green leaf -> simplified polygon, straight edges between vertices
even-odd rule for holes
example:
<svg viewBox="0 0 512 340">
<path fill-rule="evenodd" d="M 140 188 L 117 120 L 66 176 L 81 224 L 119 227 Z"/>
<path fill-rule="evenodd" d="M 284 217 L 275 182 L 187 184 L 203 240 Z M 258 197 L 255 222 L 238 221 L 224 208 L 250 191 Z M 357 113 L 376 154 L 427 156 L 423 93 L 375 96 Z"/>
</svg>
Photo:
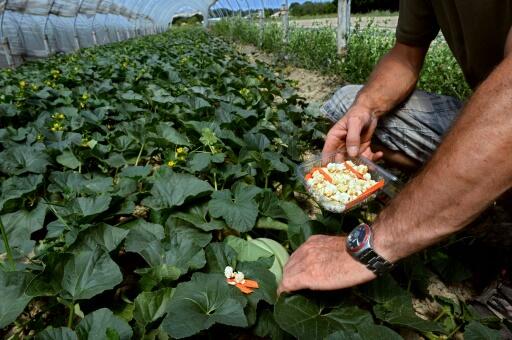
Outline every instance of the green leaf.
<svg viewBox="0 0 512 340">
<path fill-rule="evenodd" d="M 106 290 L 113 288 L 122 281 L 122 275 L 119 268 L 106 252 L 97 247 L 95 250 L 88 250 L 82 249 L 71 257 L 64 265 L 64 271 L 61 284 L 68 297 L 73 300 L 88 299 L 93 297 Z"/>
<path fill-rule="evenodd" d="M 226 227 L 225 223 L 221 220 L 209 219 L 207 218 L 208 210 L 208 204 L 202 204 L 200 205 L 195 205 L 191 207 L 184 212 L 180 212 L 170 215 L 176 218 L 183 220 L 191 224 L 195 227 L 205 231 L 220 230 Z"/>
<path fill-rule="evenodd" d="M 358 326 L 370 323 L 373 324 L 371 315 L 367 312 L 355 307 L 330 306 L 320 301 L 309 299 L 304 296 L 298 295 L 287 296 L 281 295 L 274 307 L 274 316 L 276 321 L 282 329 L 299 339 L 322 339 L 337 331 L 349 331 L 356 332 Z"/>
<path fill-rule="evenodd" d="M 288 251 L 279 243 L 271 239 L 265 238 L 250 239 L 249 242 L 262 248 L 270 252 L 275 257 L 274 262 L 271 268 L 269 269 L 274 275 L 277 283 L 280 283 L 282 279 L 282 274 L 285 266 L 288 261 L 289 257 Z"/>
<path fill-rule="evenodd" d="M 204 247 L 209 244 L 212 238 L 212 234 L 193 227 L 189 223 L 182 220 L 176 219 L 171 216 L 166 223 L 167 233 L 173 237 L 178 237 L 182 239 L 187 239 L 191 240 L 200 247 Z"/>
<path fill-rule="evenodd" d="M 168 284 L 178 279 L 181 275 L 181 272 L 177 267 L 163 264 L 149 268 L 141 268 L 134 271 L 141 276 L 139 283 L 140 286 L 143 291 L 148 291 L 152 290 L 155 286 L 161 283 Z"/>
<path fill-rule="evenodd" d="M 375 339 L 384 340 L 402 340 L 403 338 L 397 333 L 391 329 L 384 326 L 379 325 L 365 324 L 356 327 L 358 331 L 339 331 L 329 335 L 325 340 L 338 340 L 336 339 L 357 340 Z"/>
<path fill-rule="evenodd" d="M 93 228 L 89 228 L 88 230 L 81 234 L 80 243 L 76 246 L 82 247 L 86 247 L 90 249 L 95 249 L 97 245 L 101 245 L 108 252 L 110 252 L 118 247 L 121 243 L 126 237 L 130 231 L 120 228 L 111 226 L 107 224 L 103 223 Z"/>
<path fill-rule="evenodd" d="M 210 192 L 214 189 L 207 182 L 199 179 L 194 176 L 187 174 L 176 173 L 164 170 L 158 174 L 155 178 L 153 186 L 151 190 L 151 196 L 143 200 L 142 204 L 157 210 L 166 208 L 170 208 L 182 205 L 186 199 Z"/>
<path fill-rule="evenodd" d="M 48 326 L 45 330 L 36 335 L 35 339 L 38 340 L 78 340 L 76 333 L 72 330 L 66 327 L 53 328 L 52 326 Z"/>
<path fill-rule="evenodd" d="M 0 269 L 0 296 L 2 297 L 2 301 L 0 304 L 0 330 L 11 323 L 22 313 L 26 306 L 32 298 L 25 293 L 26 289 L 33 277 L 32 274 L 25 272 L 5 272 Z"/>
<path fill-rule="evenodd" d="M 281 155 L 275 152 L 263 152 L 262 155 L 263 159 L 264 159 L 270 162 L 272 168 L 280 172 L 286 172 L 290 169 L 289 168 L 286 164 L 281 161 Z"/>
<path fill-rule="evenodd" d="M 288 236 L 292 249 L 296 249 L 310 237 L 312 233 L 311 226 L 309 218 L 305 212 L 298 206 L 294 202 L 281 201 L 280 206 L 284 212 L 287 217 L 288 221 Z"/>
<path fill-rule="evenodd" d="M 30 175 L 25 177 L 10 177 L 2 182 L 1 187 L 0 210 L 3 209 L 4 204 L 10 200 L 15 199 L 21 198 L 26 194 L 35 191 L 42 182 L 44 177 L 41 175 Z"/>
<path fill-rule="evenodd" d="M 244 308 L 246 300 L 237 289 L 228 285 L 223 274 L 213 274 L 195 273 L 189 282 L 180 283 L 177 287 L 167 310 L 168 314 L 162 324 L 163 329 L 174 338 L 182 338 L 191 336 L 209 328 L 216 323 L 238 327 L 246 327 L 248 324 L 244 312 Z"/>
<path fill-rule="evenodd" d="M 110 203 L 112 198 L 107 195 L 101 195 L 96 197 L 81 197 L 77 198 L 74 202 L 74 206 L 73 208 L 75 212 L 81 216 L 86 217 L 96 215 L 105 211 L 108 210 Z"/>
<path fill-rule="evenodd" d="M 237 253 L 229 246 L 225 243 L 215 242 L 208 245 L 205 251 L 207 262 L 208 272 L 224 273 L 225 267 L 230 266 L 236 268 L 237 257 Z"/>
<path fill-rule="evenodd" d="M 383 303 L 374 306 L 373 310 L 377 318 L 387 322 L 392 325 L 408 327 L 421 332 L 436 332 L 445 333 L 445 330 L 438 324 L 432 321 L 428 321 L 420 318 L 415 314 L 412 304 L 411 297 L 400 295 L 387 300 Z"/>
<path fill-rule="evenodd" d="M 233 195 L 230 190 L 215 191 L 208 205 L 209 210 L 211 215 L 216 218 L 223 217 L 229 227 L 240 232 L 246 232 L 250 230 L 254 227 L 258 213 L 258 206 L 254 199 L 254 197 L 262 190 L 254 186 L 250 186 L 238 184 L 235 185 Z"/>
<path fill-rule="evenodd" d="M 130 166 L 126 167 L 121 170 L 121 175 L 125 177 L 132 178 L 144 178 L 148 176 L 151 172 L 151 167 L 148 165 L 144 166 Z"/>
<path fill-rule="evenodd" d="M 244 141 L 246 142 L 248 149 L 253 150 L 262 151 L 262 152 L 270 145 L 270 141 L 264 134 L 258 133 L 248 133 L 244 135 Z"/>
<path fill-rule="evenodd" d="M 201 269 L 206 264 L 206 260 L 203 246 L 196 243 L 193 239 L 174 234 L 171 238 L 170 242 L 165 245 L 168 250 L 165 253 L 165 263 L 176 267 L 184 274 L 188 272 L 190 268 L 194 270 Z"/>
<path fill-rule="evenodd" d="M 256 280 L 261 288 L 255 289 L 253 293 L 247 296 L 251 304 L 255 307 L 260 300 L 263 300 L 272 305 L 275 304 L 277 297 L 277 283 L 274 275 L 264 263 L 259 261 L 255 261 L 251 262 L 238 262 L 235 270 L 243 272 L 246 278 Z"/>
<path fill-rule="evenodd" d="M 141 219 L 138 219 L 123 226 L 125 229 L 129 229 L 129 233 L 126 238 L 125 243 L 125 251 L 138 253 L 145 259 L 147 263 L 153 266 L 161 264 L 162 260 L 162 251 L 161 244 L 164 237 L 164 229 L 161 225 L 147 222 Z"/>
<path fill-rule="evenodd" d="M 156 320 L 165 314 L 168 305 L 170 301 L 173 294 L 173 288 L 164 288 L 157 291 L 151 292 L 143 292 L 137 296 L 134 302 L 135 306 L 134 313 L 134 317 L 136 321 L 140 324 L 144 326 L 151 322 Z"/>
<path fill-rule="evenodd" d="M 269 217 L 262 217 L 258 219 L 256 224 L 256 228 L 267 229 L 279 230 L 286 231 L 288 230 L 288 225 L 282 222 L 276 220 Z"/>
<path fill-rule="evenodd" d="M 132 330 L 128 323 L 121 318 L 116 316 L 108 308 L 102 308 L 87 315 L 80 322 L 76 328 L 76 332 L 80 340 L 85 339 L 90 340 L 109 339 L 108 333 L 113 334 L 109 329 L 115 331 L 119 337 L 119 339 L 128 340 L 132 338 Z"/>
<path fill-rule="evenodd" d="M 431 264 L 433 268 L 440 276 L 444 282 L 461 282 L 470 278 L 472 274 L 459 260 L 440 251 L 432 252 L 431 260 Z"/>
<path fill-rule="evenodd" d="M 121 95 L 121 98 L 126 100 L 130 100 L 139 101 L 143 100 L 143 96 L 139 95 L 141 94 L 136 93 L 132 90 L 129 90 Z"/>
<path fill-rule="evenodd" d="M 157 135 L 167 141 L 173 144 L 178 145 L 189 146 L 190 144 L 188 138 L 180 133 L 168 123 L 161 122 L 156 128 Z"/>
<path fill-rule="evenodd" d="M 385 303 L 391 300 L 396 297 L 411 298 L 410 294 L 400 286 L 393 277 L 389 273 L 384 275 L 377 278 L 377 279 L 359 287 L 359 289 L 363 295 L 374 301 L 378 303 Z"/>
<path fill-rule="evenodd" d="M 495 330 L 485 326 L 480 323 L 476 321 L 471 321 L 464 329 L 464 340 L 479 340 L 483 339 L 488 340 L 497 340 L 502 339 L 502 337 L 499 330 Z"/>
<path fill-rule="evenodd" d="M 279 340 L 284 339 L 288 337 L 291 338 L 291 336 L 286 336 L 285 333 L 279 326 L 274 319 L 273 313 L 269 309 L 264 309 L 259 313 L 257 322 L 254 328 L 254 334 L 259 337 L 269 339 L 275 340 Z"/>
<path fill-rule="evenodd" d="M 13 213 L 5 214 L 0 217 L 5 228 L 10 247 L 13 249 L 17 249 L 21 254 L 27 254 L 32 251 L 35 243 L 31 238 L 32 233 L 43 228 L 46 214 L 46 205 L 39 203 L 36 208 L 31 211 L 24 210 L 19 210 Z M 0 242 L 0 254 L 5 251 L 3 242 Z"/>
<path fill-rule="evenodd" d="M 188 165 L 193 172 L 203 171 L 205 169 L 211 164 L 211 153 L 201 152 L 200 153 L 196 153 L 192 154 L 188 163 Z"/>
<path fill-rule="evenodd" d="M 68 151 L 64 151 L 61 155 L 57 156 L 56 161 L 60 164 L 66 167 L 71 169 L 75 169 L 79 167 L 81 163 L 75 156 L 72 152 Z"/>
<path fill-rule="evenodd" d="M 50 163 L 48 155 L 42 150 L 23 145 L 21 146 L 13 146 L 4 151 L 0 152 L 0 171 L 10 175 L 20 175 L 28 172 L 31 173 L 42 174 L 46 172 L 46 168 Z"/>
<path fill-rule="evenodd" d="M 255 261 L 261 258 L 271 257 L 273 255 L 271 251 L 260 246 L 252 242 L 231 235 L 225 239 L 225 243 L 235 250 L 237 254 L 237 260 L 242 261 Z"/>
</svg>

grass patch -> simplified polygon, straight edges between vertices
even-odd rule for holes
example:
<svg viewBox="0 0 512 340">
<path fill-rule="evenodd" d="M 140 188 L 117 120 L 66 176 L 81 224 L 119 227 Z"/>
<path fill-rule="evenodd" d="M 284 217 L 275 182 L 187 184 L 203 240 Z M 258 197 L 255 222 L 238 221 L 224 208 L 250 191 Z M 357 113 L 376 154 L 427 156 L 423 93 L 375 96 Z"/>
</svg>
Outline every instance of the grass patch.
<svg viewBox="0 0 512 340">
<path fill-rule="evenodd" d="M 283 60 L 296 66 L 321 72 L 325 74 L 340 76 L 346 83 L 365 83 L 378 60 L 394 45 L 394 33 L 388 30 L 377 27 L 372 23 L 365 27 L 360 27 L 357 23 L 349 40 L 349 47 L 345 56 L 341 58 L 337 53 L 335 32 L 332 28 L 324 27 L 303 28 L 296 25 L 291 25 L 288 44 L 284 44 L 284 33 L 281 25 L 276 22 L 267 23 L 263 32 L 260 31 L 258 24 L 235 18 L 221 21 L 212 26 L 212 32 L 229 40 L 258 46 L 266 52 L 277 54 L 279 60 Z M 453 56 L 448 46 L 442 37 L 438 37 L 432 44 L 424 65 L 418 87 L 427 91 L 456 97 L 462 99 L 466 98 L 472 93 L 465 81 L 462 71 Z"/>
</svg>

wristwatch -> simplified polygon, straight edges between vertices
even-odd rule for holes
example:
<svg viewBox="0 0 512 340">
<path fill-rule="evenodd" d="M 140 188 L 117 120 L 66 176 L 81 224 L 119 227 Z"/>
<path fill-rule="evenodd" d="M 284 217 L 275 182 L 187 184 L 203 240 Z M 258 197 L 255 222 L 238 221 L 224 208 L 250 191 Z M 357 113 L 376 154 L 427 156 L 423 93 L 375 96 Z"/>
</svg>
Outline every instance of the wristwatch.
<svg viewBox="0 0 512 340">
<path fill-rule="evenodd" d="M 346 242 L 346 248 L 349 254 L 358 261 L 365 265 L 370 270 L 378 276 L 383 274 L 393 268 L 394 264 L 388 261 L 377 253 L 373 248 L 373 233 L 371 227 L 368 225 L 363 223 L 353 229 L 347 237 Z"/>
</svg>

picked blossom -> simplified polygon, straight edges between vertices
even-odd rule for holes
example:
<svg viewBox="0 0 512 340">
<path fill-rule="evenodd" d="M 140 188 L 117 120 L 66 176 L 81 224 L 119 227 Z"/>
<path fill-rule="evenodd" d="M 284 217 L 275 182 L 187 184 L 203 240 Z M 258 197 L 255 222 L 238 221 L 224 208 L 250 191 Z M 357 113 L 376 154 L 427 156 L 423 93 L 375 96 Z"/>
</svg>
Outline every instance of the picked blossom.
<svg viewBox="0 0 512 340">
<path fill-rule="evenodd" d="M 225 276 L 229 279 L 234 277 L 234 275 L 235 277 L 234 270 L 231 266 L 227 266 L 224 271 Z"/>
<path fill-rule="evenodd" d="M 243 272 L 235 272 L 233 268 L 229 266 L 225 267 L 224 275 L 225 273 L 227 283 L 230 285 L 236 286 L 242 293 L 247 294 L 254 292 L 254 289 L 260 288 L 258 282 L 253 280 L 245 279 L 245 276 Z"/>
<path fill-rule="evenodd" d="M 244 284 L 245 282 L 245 276 L 243 272 L 236 272 L 234 276 L 234 279 L 236 283 Z"/>
</svg>

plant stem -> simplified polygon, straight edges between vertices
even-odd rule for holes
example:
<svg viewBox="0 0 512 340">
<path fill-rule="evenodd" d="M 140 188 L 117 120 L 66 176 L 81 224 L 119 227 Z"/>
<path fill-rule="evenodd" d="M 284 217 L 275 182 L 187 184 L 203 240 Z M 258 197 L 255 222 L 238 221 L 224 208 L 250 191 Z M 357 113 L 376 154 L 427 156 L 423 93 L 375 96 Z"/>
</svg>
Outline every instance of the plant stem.
<svg viewBox="0 0 512 340">
<path fill-rule="evenodd" d="M 443 309 L 441 313 L 433 320 L 433 322 L 437 322 L 439 319 L 445 315 L 446 315 L 446 311 Z"/>
<path fill-rule="evenodd" d="M 217 185 L 216 172 L 213 173 L 214 177 L 214 187 L 215 191 L 219 190 L 217 189 L 218 187 Z"/>
<path fill-rule="evenodd" d="M 145 143 L 142 143 L 141 147 L 136 160 L 135 165 L 136 166 L 138 166 L 138 164 L 140 160 L 143 150 L 145 146 Z"/>
<path fill-rule="evenodd" d="M 13 256 L 11 247 L 10 246 L 6 231 L 3 224 L 1 217 L 0 218 L 0 232 L 1 232 L 5 250 L 6 250 L 8 263 L 9 263 L 13 270 L 15 268 L 15 264 Z"/>
<path fill-rule="evenodd" d="M 450 339 L 451 339 L 454 334 L 458 331 L 459 331 L 462 326 L 462 324 L 459 325 L 449 334 L 447 338 Z"/>
<path fill-rule="evenodd" d="M 67 327 L 71 329 L 72 329 L 73 320 L 74 316 L 74 302 L 72 302 L 69 307 L 69 314 L 67 323 Z"/>
<path fill-rule="evenodd" d="M 269 177 L 267 173 L 265 176 L 265 183 L 264 188 L 267 189 L 268 187 L 268 177 Z"/>
</svg>

